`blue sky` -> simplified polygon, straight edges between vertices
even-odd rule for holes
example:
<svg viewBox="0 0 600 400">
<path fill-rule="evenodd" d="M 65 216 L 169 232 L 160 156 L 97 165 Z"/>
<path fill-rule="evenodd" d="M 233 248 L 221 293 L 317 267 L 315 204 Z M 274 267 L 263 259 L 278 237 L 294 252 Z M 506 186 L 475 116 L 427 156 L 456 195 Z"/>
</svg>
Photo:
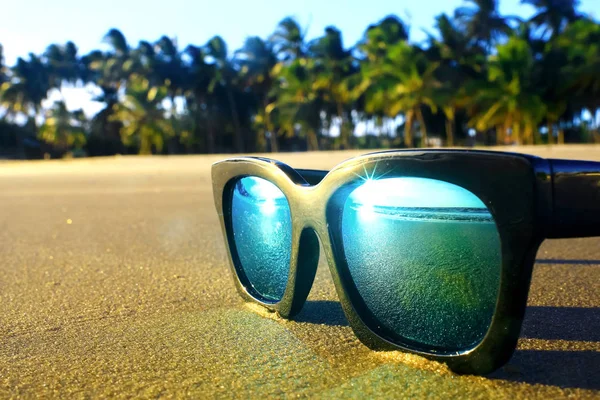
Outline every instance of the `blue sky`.
<svg viewBox="0 0 600 400">
<path fill-rule="evenodd" d="M 102 48 L 101 39 L 110 28 L 117 27 L 123 32 L 131 45 L 136 46 L 141 39 L 153 41 L 164 35 L 177 38 L 181 49 L 190 43 L 201 45 L 218 33 L 228 42 L 230 52 L 240 47 L 248 36 L 257 35 L 265 38 L 272 33 L 277 23 L 286 16 L 295 16 L 307 29 L 308 38 L 319 36 L 327 25 L 334 25 L 343 32 L 345 46 L 351 46 L 361 38 L 367 26 L 390 14 L 398 15 L 411 25 L 411 39 L 417 41 L 425 38 L 424 29 L 432 30 L 435 16 L 443 12 L 452 13 L 455 8 L 464 3 L 460 0 L 358 0 L 254 0 L 105 0 L 101 1 L 79 0 L 29 0 L 5 2 L 2 6 L 3 17 L 0 26 L 0 43 L 4 46 L 5 62 L 12 66 L 18 56 L 26 56 L 29 52 L 42 53 L 50 43 L 63 43 L 69 40 L 74 41 L 83 55 L 93 49 Z M 90 103 L 88 91 L 80 89 L 69 89 L 63 91 L 69 109 L 84 107 L 86 114 L 93 114 L 101 105 Z M 520 5 L 520 0 L 500 0 L 500 12 L 507 15 L 531 16 L 533 9 L 527 6 Z M 581 0 L 580 10 L 590 14 L 596 18 L 600 18 L 600 0 Z"/>
<path fill-rule="evenodd" d="M 256 35 L 267 37 L 282 18 L 289 15 L 296 16 L 308 29 L 308 37 L 319 36 L 327 25 L 335 25 L 343 32 L 346 46 L 352 45 L 359 40 L 368 24 L 375 22 L 392 13 L 397 14 L 412 25 L 411 35 L 414 40 L 424 39 L 422 29 L 432 29 L 434 16 L 442 12 L 450 13 L 458 6 L 462 4 L 462 0 L 365 0 L 359 1 L 349 0 L 254 0 L 106 0 L 100 1 L 78 0 L 28 0 L 5 2 L 2 6 L 3 17 L 0 26 L 0 42 L 4 46 L 6 61 L 9 65 L 13 64 L 17 56 L 26 56 L 28 52 L 41 53 L 49 43 L 72 40 L 79 46 L 82 53 L 101 47 L 101 39 L 111 26 L 121 29 L 131 44 L 136 45 L 140 39 L 155 40 L 162 34 L 178 38 L 181 48 L 189 43 L 203 44 L 216 33 L 222 35 L 230 46 L 230 51 L 240 47 L 247 36 Z M 532 13 L 531 7 L 519 5 L 520 0 L 500 0 L 500 11 L 504 14 L 527 16 Z M 600 0 L 581 0 L 581 10 L 600 18 Z"/>
</svg>

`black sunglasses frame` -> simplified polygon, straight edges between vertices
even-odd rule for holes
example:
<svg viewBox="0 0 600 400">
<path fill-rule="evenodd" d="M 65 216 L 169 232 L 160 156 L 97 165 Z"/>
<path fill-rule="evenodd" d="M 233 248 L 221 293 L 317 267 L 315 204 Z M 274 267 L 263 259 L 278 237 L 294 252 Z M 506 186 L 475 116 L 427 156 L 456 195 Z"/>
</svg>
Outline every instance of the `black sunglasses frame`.
<svg viewBox="0 0 600 400">
<path fill-rule="evenodd" d="M 352 329 L 360 340 L 370 348 L 378 350 L 403 350 L 446 363 L 457 373 L 486 374 L 507 363 L 516 347 L 525 311 L 532 272 L 537 249 L 545 238 L 588 236 L 600 236 L 600 163 L 562 160 L 550 160 L 519 154 L 496 152 L 457 150 L 415 150 L 373 153 L 343 162 L 331 171 L 296 170 L 282 163 L 265 158 L 243 157 L 225 160 L 212 165 L 212 176 L 214 200 L 225 239 L 230 265 L 238 291 L 245 300 L 258 303 L 286 318 L 291 318 L 302 309 L 313 283 L 319 258 L 319 240 L 323 247 L 341 305 Z M 486 336 L 474 348 L 462 351 L 428 348 L 400 337 L 380 326 L 363 301 L 354 284 L 347 265 L 341 238 L 341 209 L 347 196 L 366 178 L 384 175 L 388 177 L 420 177 L 445 181 L 467 189 L 483 201 L 495 220 L 501 243 L 502 263 L 500 285 L 494 314 Z M 232 228 L 231 197 L 235 183 L 244 176 L 260 177 L 274 183 L 287 197 L 292 217 L 292 245 L 289 276 L 284 295 L 280 301 L 273 302 L 261 297 L 254 289 L 244 274 L 235 248 Z"/>
</svg>

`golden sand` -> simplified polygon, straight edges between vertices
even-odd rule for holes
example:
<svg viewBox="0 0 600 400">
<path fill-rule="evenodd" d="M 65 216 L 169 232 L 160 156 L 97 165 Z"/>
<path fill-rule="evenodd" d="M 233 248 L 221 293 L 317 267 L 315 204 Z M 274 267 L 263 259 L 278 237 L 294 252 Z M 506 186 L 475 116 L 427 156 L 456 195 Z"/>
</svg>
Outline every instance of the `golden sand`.
<svg viewBox="0 0 600 400">
<path fill-rule="evenodd" d="M 199 398 L 271 398 L 292 397 L 404 398 L 409 397 L 546 399 L 555 398 L 598 398 L 600 394 L 600 239 L 559 240 L 545 243 L 539 251 L 522 339 L 511 363 L 489 377 L 457 376 L 444 365 L 399 352 L 373 352 L 360 343 L 349 328 L 340 307 L 325 263 L 321 262 L 310 300 L 295 322 L 285 320 L 254 305 L 245 305 L 236 293 L 226 263 L 224 247 L 212 201 L 209 168 L 217 156 L 165 158 L 116 158 L 65 162 L 0 164 L 0 398 L 182 397 Z M 293 166 L 327 168 L 348 157 L 349 152 L 309 155 L 289 154 L 279 157 Z M 535 149 L 542 155 L 600 159 L 600 148 Z"/>
</svg>

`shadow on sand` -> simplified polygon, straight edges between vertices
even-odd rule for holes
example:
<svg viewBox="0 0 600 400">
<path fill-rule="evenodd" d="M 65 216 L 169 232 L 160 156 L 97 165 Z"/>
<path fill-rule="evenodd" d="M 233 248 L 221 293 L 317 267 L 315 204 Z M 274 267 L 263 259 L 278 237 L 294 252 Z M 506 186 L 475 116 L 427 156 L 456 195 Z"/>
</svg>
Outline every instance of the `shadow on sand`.
<svg viewBox="0 0 600 400">
<path fill-rule="evenodd" d="M 575 351 L 537 350 L 517 350 L 507 365 L 489 376 L 489 378 L 536 384 L 546 384 L 565 388 L 600 389 L 600 352 L 587 350 Z M 554 307 L 528 307 L 520 337 L 530 339 L 555 340 L 586 342 L 600 342 L 600 308 Z M 295 317 L 295 321 L 333 326 L 349 326 L 340 304 L 336 301 L 307 301 L 301 312 Z"/>
<path fill-rule="evenodd" d="M 600 260 L 588 260 L 566 259 L 536 259 L 535 262 L 537 264 L 543 264 L 566 265 L 596 265 L 600 266 Z"/>
<path fill-rule="evenodd" d="M 491 378 L 503 379 L 534 384 L 542 384 L 558 386 L 565 388 L 600 389 L 600 352 L 587 350 L 543 350 L 517 350 L 507 365 L 491 375 Z M 578 342 L 600 342 L 600 308 L 552 307 L 528 307 L 526 313 L 521 333 L 522 338 L 532 339 L 573 341 Z M 575 349 L 578 344 L 572 344 Z"/>
<path fill-rule="evenodd" d="M 349 326 L 348 322 L 344 314 L 340 303 L 336 301 L 313 301 L 309 300 L 305 304 L 299 314 L 294 317 L 294 320 L 298 322 L 303 322 L 317 324 L 322 324 L 332 326 Z"/>
</svg>

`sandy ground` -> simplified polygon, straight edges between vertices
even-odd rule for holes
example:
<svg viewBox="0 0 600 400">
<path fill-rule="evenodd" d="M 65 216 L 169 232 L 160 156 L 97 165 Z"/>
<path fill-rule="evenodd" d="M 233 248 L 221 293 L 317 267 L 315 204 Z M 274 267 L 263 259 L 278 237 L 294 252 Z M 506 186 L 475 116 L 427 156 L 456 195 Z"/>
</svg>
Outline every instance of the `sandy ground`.
<svg viewBox="0 0 600 400">
<path fill-rule="evenodd" d="M 171 157 L 127 157 L 87 160 L 38 162 L 5 162 L 0 165 L 0 397 L 191 397 L 195 398 L 302 397 L 378 397 L 441 396 L 448 398 L 515 398 L 600 397 L 600 238 L 546 241 L 538 253 L 525 324 L 516 354 L 507 366 L 489 377 L 456 376 L 442 365 L 398 352 L 371 352 L 356 339 L 342 314 L 325 262 L 321 262 L 310 299 L 296 321 L 284 321 L 240 301 L 226 265 L 225 251 L 211 197 L 210 164 L 224 156 Z M 297 167 L 328 168 L 358 152 L 306 154 L 280 154 L 277 158 Z M 600 159 L 600 147 L 523 148 L 528 152 L 555 158 Z"/>
</svg>

